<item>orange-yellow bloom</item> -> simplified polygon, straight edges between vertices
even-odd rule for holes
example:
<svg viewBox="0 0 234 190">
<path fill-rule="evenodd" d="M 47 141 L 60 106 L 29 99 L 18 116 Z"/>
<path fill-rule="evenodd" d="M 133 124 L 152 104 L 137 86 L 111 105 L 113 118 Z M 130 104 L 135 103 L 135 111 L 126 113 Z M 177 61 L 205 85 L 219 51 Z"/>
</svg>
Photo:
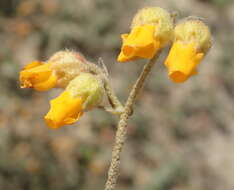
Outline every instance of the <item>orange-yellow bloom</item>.
<svg viewBox="0 0 234 190">
<path fill-rule="evenodd" d="M 25 66 L 25 67 L 20 73 L 20 77 L 21 88 L 33 88 L 39 91 L 44 91 L 49 89 L 55 87 L 65 88 L 69 82 L 81 73 L 86 71 L 86 66 L 87 61 L 83 56 L 78 53 L 70 51 L 60 51 L 52 55 L 48 61 L 44 62 L 35 61 Z"/>
<path fill-rule="evenodd" d="M 44 91 L 54 87 L 56 84 L 57 78 L 53 71 L 52 72 L 51 65 L 53 63 L 44 63 L 36 61 L 34 61 L 26 66 L 20 73 L 20 78 L 21 88 L 33 88 L 39 91 Z"/>
<path fill-rule="evenodd" d="M 189 77 L 197 73 L 196 67 L 200 62 L 204 56 L 204 54 L 202 53 L 197 53 L 196 50 L 195 45 L 191 43 L 187 44 L 182 42 L 175 42 L 172 47 L 165 63 L 169 70 L 169 76 L 174 82 L 178 83 L 186 81 Z"/>
<path fill-rule="evenodd" d="M 153 57 L 156 53 L 160 47 L 160 43 L 154 36 L 155 30 L 155 26 L 151 25 L 143 25 L 145 26 L 140 26 L 133 28 L 130 34 L 124 34 L 121 36 L 123 41 L 123 45 L 119 56 L 118 57 L 118 61 L 121 62 L 129 61 L 134 60 L 138 58 L 144 58 L 149 59 Z"/>
<path fill-rule="evenodd" d="M 73 124 L 82 116 L 83 112 L 91 109 L 99 105 L 103 97 L 103 83 L 99 78 L 94 75 L 87 73 L 82 73 L 72 80 L 68 85 L 63 93 L 55 99 L 51 100 L 50 105 L 50 110 L 45 117 L 45 120 L 49 127 L 54 128 L 58 128 L 65 125 Z"/>
<path fill-rule="evenodd" d="M 51 101 L 51 108 L 50 110 L 45 117 L 45 120 L 48 126 L 52 128 L 58 128 L 64 125 L 72 124 L 76 122 L 80 117 L 83 114 L 82 105 L 84 103 L 84 99 L 83 101 L 82 97 L 75 97 L 68 91 L 64 91 L 61 95 Z"/>
<path fill-rule="evenodd" d="M 187 20 L 183 22 L 178 24 L 175 28 L 175 39 L 168 56 L 165 62 L 165 64 L 168 69 L 168 74 L 173 82 L 180 83 L 185 81 L 193 75 L 197 74 L 197 66 L 201 61 L 211 46 L 211 37 L 209 29 L 202 21 L 193 19 L 194 20 Z"/>
<path fill-rule="evenodd" d="M 89 63 L 81 54 L 69 51 L 61 51 L 56 53 L 45 63 L 37 61 L 31 63 L 24 67 L 24 68 L 20 73 L 20 82 L 22 88 L 33 88 L 39 91 L 44 91 L 54 87 L 64 88 L 66 90 L 62 93 L 56 98 L 50 101 L 50 109 L 44 118 L 49 127 L 54 128 L 58 128 L 62 126 L 72 124 L 76 122 L 81 116 L 84 112 L 94 108 L 98 106 L 101 102 L 103 97 L 104 91 L 104 85 L 102 80 L 100 76 L 88 73 L 88 69 L 87 65 Z"/>
<path fill-rule="evenodd" d="M 125 34 L 121 35 L 122 39 L 122 46 L 121 51 L 117 59 L 119 62 L 123 62 L 130 61 L 141 58 L 151 59 L 156 53 L 157 55 L 158 50 L 168 44 L 172 38 L 173 28 L 173 22 L 171 17 L 169 13 L 163 9 L 158 7 L 151 7 L 142 9 L 137 13 L 133 19 L 132 24 L 131 30 L 130 34 Z"/>
</svg>

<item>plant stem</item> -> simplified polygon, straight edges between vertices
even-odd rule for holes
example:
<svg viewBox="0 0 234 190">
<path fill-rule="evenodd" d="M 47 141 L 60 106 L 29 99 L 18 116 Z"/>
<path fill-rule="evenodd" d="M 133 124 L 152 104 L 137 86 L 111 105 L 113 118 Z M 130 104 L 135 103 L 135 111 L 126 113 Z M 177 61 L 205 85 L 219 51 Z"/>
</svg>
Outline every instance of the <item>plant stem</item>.
<svg viewBox="0 0 234 190">
<path fill-rule="evenodd" d="M 104 86 L 108 99 L 109 102 L 114 110 L 115 110 L 116 114 L 118 114 L 122 113 L 124 108 L 123 107 L 121 103 L 115 94 L 112 88 L 111 89 L 111 85 L 110 85 L 108 80 L 105 80 L 104 82 Z"/>
<path fill-rule="evenodd" d="M 132 108 L 135 102 L 137 96 L 142 88 L 146 78 L 155 63 L 158 56 L 155 56 L 145 65 L 142 72 L 137 80 L 134 85 L 131 91 L 124 107 L 124 112 L 120 115 L 120 119 L 118 125 L 115 139 L 115 143 L 112 152 L 112 158 L 110 167 L 108 173 L 108 178 L 106 183 L 105 190 L 114 190 L 116 186 L 120 168 L 120 156 L 127 134 L 127 123 L 130 116 L 132 112 Z"/>
<path fill-rule="evenodd" d="M 106 72 L 105 74 L 105 70 L 104 70 L 95 64 L 91 62 L 90 62 L 85 66 L 87 67 L 86 69 L 102 77 L 104 83 L 104 87 L 108 98 L 108 100 L 113 109 L 108 109 L 111 113 L 119 115 L 120 114 L 123 112 L 123 107 L 117 96 L 115 94 L 111 86 L 108 77 Z"/>
</svg>

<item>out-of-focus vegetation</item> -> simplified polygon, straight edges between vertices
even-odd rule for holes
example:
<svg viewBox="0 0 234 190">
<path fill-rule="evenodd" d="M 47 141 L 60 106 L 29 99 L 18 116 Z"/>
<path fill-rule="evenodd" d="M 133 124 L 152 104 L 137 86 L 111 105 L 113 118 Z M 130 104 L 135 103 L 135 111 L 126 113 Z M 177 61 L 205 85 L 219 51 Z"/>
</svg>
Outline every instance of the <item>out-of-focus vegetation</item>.
<svg viewBox="0 0 234 190">
<path fill-rule="evenodd" d="M 0 7 L 0 155 L 0 189 L 15 190 L 44 190 L 103 189 L 111 156 L 111 151 L 117 119 L 101 110 L 96 110 L 85 114 L 75 126 L 70 126 L 57 130 L 51 130 L 46 127 L 43 121 L 43 115 L 47 112 L 49 105 L 49 99 L 56 96 L 57 90 L 47 93 L 41 93 L 28 89 L 20 89 L 18 82 L 18 71 L 27 63 L 36 59 L 45 60 L 52 54 L 61 49 L 73 49 L 81 52 L 89 59 L 95 62 L 102 57 L 112 77 L 112 84 L 123 102 L 144 61 L 135 63 L 117 64 L 115 60 L 120 46 L 120 34 L 128 31 L 129 24 L 133 15 L 138 8 L 151 5 L 160 6 L 179 13 L 178 18 L 183 16 L 196 15 L 203 17 L 212 30 L 213 38 L 213 47 L 199 69 L 201 73 L 184 84 L 174 84 L 168 79 L 165 67 L 162 63 L 164 55 L 154 69 L 140 97 L 133 116 L 129 125 L 129 137 L 122 156 L 122 166 L 118 189 L 177 190 L 233 190 L 234 186 L 234 70 L 234 5 L 232 0 L 175 0 L 153 1 L 120 0 L 116 1 L 101 0 L 0 0 Z"/>
</svg>

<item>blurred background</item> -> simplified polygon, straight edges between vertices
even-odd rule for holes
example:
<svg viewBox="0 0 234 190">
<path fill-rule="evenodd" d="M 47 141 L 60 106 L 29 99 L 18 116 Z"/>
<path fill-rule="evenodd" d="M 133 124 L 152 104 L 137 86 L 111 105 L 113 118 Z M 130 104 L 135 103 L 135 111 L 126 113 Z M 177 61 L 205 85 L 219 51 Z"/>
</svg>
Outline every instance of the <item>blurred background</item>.
<svg viewBox="0 0 234 190">
<path fill-rule="evenodd" d="M 56 96 L 60 91 L 55 89 L 45 93 L 36 92 L 30 89 L 20 89 L 18 79 L 19 70 L 28 63 L 34 60 L 45 60 L 58 50 L 69 49 L 82 52 L 89 60 L 96 62 L 101 57 L 106 65 L 112 78 L 112 85 L 123 103 L 126 99 L 129 90 L 142 68 L 144 61 L 133 63 L 120 64 L 115 61 L 121 44 L 120 34 L 129 31 L 130 22 L 137 9 L 147 6 L 159 6 L 178 13 L 177 19 L 191 15 L 202 17 L 210 27 L 213 35 L 213 47 L 199 68 L 199 74 L 183 84 L 174 84 L 167 78 L 167 70 L 163 64 L 167 51 L 161 56 L 138 99 L 134 114 L 129 122 L 128 133 L 128 138 L 122 154 L 121 173 L 118 183 L 118 190 L 234 190 L 234 64 L 234 0 L 166 0 L 162 1 L 150 0 L 139 1 L 133 0 L 71 0 L 0 0 L 0 161 L 0 189 L 11 190 L 80 190 L 103 189 L 107 175 L 116 128 L 118 118 L 100 110 L 94 110 L 86 114 L 73 126 L 67 126 L 57 130 L 51 130 L 44 124 L 43 117 L 49 108 L 49 100 Z"/>
</svg>

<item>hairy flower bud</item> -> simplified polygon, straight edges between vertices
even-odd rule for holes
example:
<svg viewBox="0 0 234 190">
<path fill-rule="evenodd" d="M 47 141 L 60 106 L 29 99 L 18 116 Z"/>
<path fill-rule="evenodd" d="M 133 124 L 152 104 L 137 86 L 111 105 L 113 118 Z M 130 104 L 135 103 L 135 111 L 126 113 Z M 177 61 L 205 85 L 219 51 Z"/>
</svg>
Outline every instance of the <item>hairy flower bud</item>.
<svg viewBox="0 0 234 190">
<path fill-rule="evenodd" d="M 211 36 L 209 28 L 199 19 L 188 19 L 176 25 L 174 35 L 174 41 L 168 56 L 165 63 L 169 71 L 169 76 L 173 81 L 178 83 L 186 81 L 190 76 L 197 74 L 197 66 L 201 61 L 209 50 L 211 46 Z"/>
<path fill-rule="evenodd" d="M 97 76 L 87 73 L 82 73 L 71 81 L 70 82 L 63 93 L 59 96 L 50 102 L 51 106 L 50 110 L 45 117 L 46 124 L 52 128 L 58 128 L 64 125 L 72 124 L 76 122 L 84 112 L 98 106 L 101 102 L 104 94 L 104 90 L 102 81 Z"/>
<path fill-rule="evenodd" d="M 82 109 L 85 110 L 89 110 L 97 106 L 101 103 L 104 93 L 104 86 L 102 81 L 98 76 L 88 73 L 83 73 L 77 77 L 70 82 L 66 89 L 67 91 L 71 92 L 72 95 L 76 97 L 77 96 L 81 97 L 84 99 L 85 99 Z"/>
<path fill-rule="evenodd" d="M 138 13 L 137 13 L 133 19 L 132 23 L 131 28 L 138 27 L 146 25 L 150 25 L 155 26 L 154 37 L 158 39 L 160 42 L 160 46 L 163 47 L 169 43 L 173 38 L 173 20 L 171 16 L 166 10 L 159 7 L 149 7 L 141 9 Z"/>
<path fill-rule="evenodd" d="M 173 36 L 173 20 L 169 13 L 165 10 L 161 8 L 157 7 L 147 7 L 149 8 L 144 8 L 139 11 L 135 16 L 132 21 L 131 30 L 130 34 L 123 34 L 122 37 L 123 43 L 120 54 L 119 53 L 118 60 L 120 62 L 131 61 L 140 58 L 144 58 L 151 59 L 157 52 L 171 41 Z"/>
<path fill-rule="evenodd" d="M 86 72 L 86 68 L 85 64 L 87 64 L 87 60 L 79 53 L 71 51 L 60 51 L 51 56 L 51 58 L 47 61 L 55 64 L 52 65 L 52 68 L 58 78 L 57 85 L 57 87 L 60 87 L 65 88 L 70 81 L 77 76 L 82 72 Z"/>
<path fill-rule="evenodd" d="M 199 52 L 206 53 L 210 48 L 212 44 L 211 43 L 211 34 L 209 28 L 204 22 L 197 18 L 191 17 L 177 24 L 174 30 L 174 41 L 179 42 L 190 43 L 194 43 L 196 51 Z"/>
<path fill-rule="evenodd" d="M 21 87 L 24 88 L 33 88 L 39 91 L 44 91 L 54 87 L 60 87 L 65 88 L 69 82 L 71 80 L 82 72 L 85 72 L 86 68 L 85 64 L 88 62 L 79 54 L 71 51 L 61 51 L 56 53 L 46 62 L 35 61 L 27 65 L 20 73 L 20 79 Z"/>
</svg>

